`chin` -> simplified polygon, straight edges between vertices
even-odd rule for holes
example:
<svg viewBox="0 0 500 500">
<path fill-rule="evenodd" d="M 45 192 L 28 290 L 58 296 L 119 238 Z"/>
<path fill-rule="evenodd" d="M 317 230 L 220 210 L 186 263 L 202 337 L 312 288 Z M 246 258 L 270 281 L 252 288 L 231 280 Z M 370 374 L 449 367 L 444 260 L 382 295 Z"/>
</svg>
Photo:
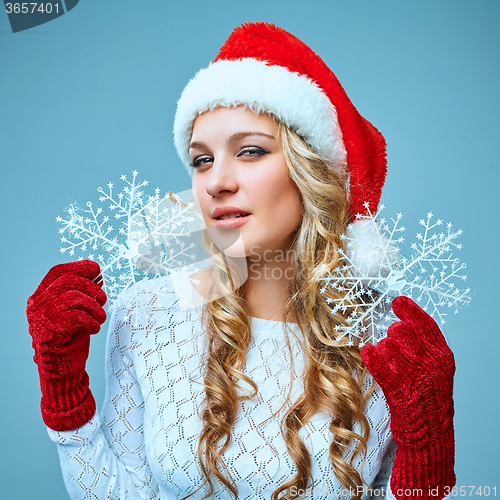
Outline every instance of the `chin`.
<svg viewBox="0 0 500 500">
<path fill-rule="evenodd" d="M 216 227 L 211 227 L 209 233 L 210 237 L 220 252 L 228 257 L 237 258 L 242 258 L 246 257 L 245 247 L 241 233 L 238 229 L 226 230 L 220 230 Z"/>
</svg>

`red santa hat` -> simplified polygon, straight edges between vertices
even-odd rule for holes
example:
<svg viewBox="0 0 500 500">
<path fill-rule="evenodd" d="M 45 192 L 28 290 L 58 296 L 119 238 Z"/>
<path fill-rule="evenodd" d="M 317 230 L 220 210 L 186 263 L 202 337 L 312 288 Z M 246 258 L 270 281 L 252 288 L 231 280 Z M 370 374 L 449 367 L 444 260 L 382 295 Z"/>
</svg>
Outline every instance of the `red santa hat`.
<svg viewBox="0 0 500 500">
<path fill-rule="evenodd" d="M 221 106 L 226 107 L 244 105 L 256 113 L 266 112 L 283 122 L 305 139 L 348 183 L 350 208 L 353 220 L 357 214 L 376 213 L 387 169 L 385 140 L 381 133 L 357 111 L 334 74 L 317 54 L 300 40 L 286 31 L 272 24 L 259 22 L 243 24 L 235 29 L 221 48 L 216 58 L 208 67 L 199 71 L 186 86 L 178 102 L 174 125 L 174 141 L 179 155 L 191 175 L 188 150 L 195 118 L 201 113 Z"/>
</svg>

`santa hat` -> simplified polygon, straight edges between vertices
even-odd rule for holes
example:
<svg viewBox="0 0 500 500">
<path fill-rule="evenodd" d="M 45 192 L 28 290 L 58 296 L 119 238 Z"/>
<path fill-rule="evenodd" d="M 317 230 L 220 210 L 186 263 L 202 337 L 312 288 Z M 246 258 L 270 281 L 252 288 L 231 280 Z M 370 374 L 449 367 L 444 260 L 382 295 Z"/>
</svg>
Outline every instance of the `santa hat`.
<svg viewBox="0 0 500 500">
<path fill-rule="evenodd" d="M 243 24 L 235 29 L 221 48 L 218 55 L 208 67 L 199 71 L 186 86 L 178 102 L 174 125 L 174 140 L 179 156 L 192 176 L 188 150 L 195 118 L 203 112 L 217 108 L 244 105 L 256 113 L 264 112 L 274 116 L 294 130 L 323 157 L 332 169 L 348 180 L 350 209 L 353 219 L 359 214 L 376 213 L 387 169 L 385 140 L 381 133 L 356 110 L 334 74 L 317 54 L 300 40 L 283 29 L 268 23 L 259 22 Z"/>
</svg>

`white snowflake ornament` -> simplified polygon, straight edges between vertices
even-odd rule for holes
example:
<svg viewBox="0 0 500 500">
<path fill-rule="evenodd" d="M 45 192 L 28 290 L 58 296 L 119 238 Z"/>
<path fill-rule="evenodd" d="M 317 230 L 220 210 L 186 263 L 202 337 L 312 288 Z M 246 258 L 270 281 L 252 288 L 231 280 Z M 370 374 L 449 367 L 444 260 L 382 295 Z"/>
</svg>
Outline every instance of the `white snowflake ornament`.
<svg viewBox="0 0 500 500">
<path fill-rule="evenodd" d="M 137 182 L 138 171 L 134 171 L 130 182 L 125 175 L 121 176 L 124 186 L 117 194 L 112 183 L 108 183 L 107 190 L 98 187 L 100 207 L 95 208 L 93 203 L 88 202 L 85 209 L 80 209 L 75 203 L 68 208 L 66 218 L 59 217 L 55 219 L 62 225 L 59 231 L 62 245 L 59 252 L 72 256 L 78 255 L 78 260 L 87 259 L 96 260 L 100 265 L 104 283 L 103 288 L 108 297 L 107 307 L 109 312 L 119 294 L 140 280 L 153 278 L 173 272 L 196 272 L 199 252 L 197 234 L 204 226 L 195 208 L 190 190 L 179 194 L 168 193 L 160 197 L 160 190 L 156 189 L 154 195 L 147 195 L 143 189 L 148 185 L 147 181 Z"/>
<path fill-rule="evenodd" d="M 432 223 L 433 213 L 428 213 L 427 218 L 419 221 L 424 230 L 416 235 L 417 241 L 411 245 L 414 254 L 409 258 L 401 256 L 399 245 L 405 241 L 401 234 L 406 230 L 400 223 L 402 215 L 398 214 L 390 223 L 379 217 L 384 208 L 382 204 L 376 214 L 372 214 L 366 204 L 368 215 L 358 215 L 356 220 L 341 238 L 345 241 L 346 252 L 341 251 L 341 265 L 320 280 L 324 282 L 321 290 L 324 294 L 329 286 L 338 292 L 339 298 L 327 300 L 332 304 L 332 312 L 348 312 L 346 323 L 336 327 L 337 339 L 347 339 L 349 345 L 371 343 L 375 344 L 386 336 L 388 326 L 397 320 L 390 307 L 393 298 L 401 294 L 411 297 L 440 324 L 444 324 L 448 308 L 456 313 L 459 307 L 470 301 L 469 288 L 461 289 L 456 286 L 456 281 L 464 281 L 468 278 L 463 272 L 466 266 L 453 256 L 454 250 L 461 250 L 461 245 L 454 242 L 462 233 L 461 229 L 454 231 L 451 224 L 447 224 L 444 231 L 438 232 L 443 225 L 441 220 Z"/>
</svg>

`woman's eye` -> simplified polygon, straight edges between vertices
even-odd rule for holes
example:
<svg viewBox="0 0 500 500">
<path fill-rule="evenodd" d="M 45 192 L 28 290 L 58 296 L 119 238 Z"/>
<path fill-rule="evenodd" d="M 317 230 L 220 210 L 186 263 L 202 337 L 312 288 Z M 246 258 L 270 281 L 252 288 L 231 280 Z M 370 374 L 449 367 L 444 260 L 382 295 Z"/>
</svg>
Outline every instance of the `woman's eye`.
<svg viewBox="0 0 500 500">
<path fill-rule="evenodd" d="M 211 156 L 202 156 L 195 158 L 190 164 L 191 167 L 196 168 L 207 164 L 212 162 L 213 160 Z"/>
<path fill-rule="evenodd" d="M 247 156 L 248 157 L 255 157 L 270 153 L 270 151 L 264 149 L 259 147 L 246 147 L 248 148 L 243 148 L 237 155 L 237 157 Z"/>
</svg>

